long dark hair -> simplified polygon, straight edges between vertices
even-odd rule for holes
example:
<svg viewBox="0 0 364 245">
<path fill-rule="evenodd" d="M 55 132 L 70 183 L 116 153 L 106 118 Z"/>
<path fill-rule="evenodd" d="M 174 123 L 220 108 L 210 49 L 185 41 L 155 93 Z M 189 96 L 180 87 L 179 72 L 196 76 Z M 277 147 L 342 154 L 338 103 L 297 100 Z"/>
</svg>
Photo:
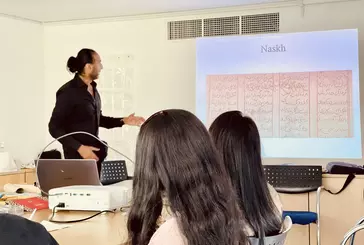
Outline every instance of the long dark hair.
<svg viewBox="0 0 364 245">
<path fill-rule="evenodd" d="M 161 213 L 162 207 L 162 195 L 165 194 L 170 204 L 171 211 L 175 214 L 180 230 L 187 240 L 189 245 L 232 245 L 247 244 L 247 239 L 244 233 L 244 228 L 235 194 L 233 190 L 226 170 L 219 158 L 207 129 L 192 113 L 182 110 L 166 110 L 153 115 L 142 125 L 137 140 L 135 170 L 133 186 L 133 199 L 127 225 L 132 245 L 147 245 L 156 229 L 156 222 Z"/>
<path fill-rule="evenodd" d="M 224 163 L 230 174 L 232 181 L 234 187 L 240 200 L 239 204 L 247 221 L 255 233 L 255 236 L 261 238 L 278 234 L 280 230 L 282 222 L 279 212 L 272 199 L 264 173 L 261 157 L 261 151 L 260 138 L 257 126 L 251 118 L 242 115 L 241 111 L 230 111 L 222 114 L 215 119 L 209 130 L 218 150 L 222 155 Z"/>
<path fill-rule="evenodd" d="M 93 64 L 94 60 L 93 54 L 94 55 L 96 52 L 94 50 L 86 48 L 84 48 L 79 51 L 76 57 L 72 56 L 68 59 L 67 63 L 67 67 L 71 73 L 75 73 L 82 74 L 85 66 L 87 64 Z"/>
</svg>

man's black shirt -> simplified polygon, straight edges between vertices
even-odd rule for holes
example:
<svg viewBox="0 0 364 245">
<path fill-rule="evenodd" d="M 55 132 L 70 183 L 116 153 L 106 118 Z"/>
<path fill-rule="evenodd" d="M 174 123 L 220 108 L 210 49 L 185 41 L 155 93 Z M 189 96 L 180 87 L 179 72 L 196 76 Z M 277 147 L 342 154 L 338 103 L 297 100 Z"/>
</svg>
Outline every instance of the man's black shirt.
<svg viewBox="0 0 364 245">
<path fill-rule="evenodd" d="M 97 90 L 97 85 L 94 81 L 90 84 L 93 86 L 94 96 L 91 95 L 87 89 L 87 86 L 80 77 L 76 74 L 72 80 L 62 86 L 56 93 L 56 102 L 49 124 L 49 131 L 53 138 L 57 138 L 68 133 L 79 131 L 84 131 L 98 137 L 99 127 L 110 128 L 120 127 L 123 125 L 122 118 L 115 118 L 102 116 L 100 95 Z M 99 147 L 100 143 L 91 136 L 78 134 L 76 135 L 66 137 L 60 140 L 63 146 L 66 155 L 67 152 L 73 155 L 78 155 L 77 150 L 81 145 L 85 145 Z M 64 156 L 67 158 L 76 158 L 74 157 L 70 157 Z"/>
</svg>

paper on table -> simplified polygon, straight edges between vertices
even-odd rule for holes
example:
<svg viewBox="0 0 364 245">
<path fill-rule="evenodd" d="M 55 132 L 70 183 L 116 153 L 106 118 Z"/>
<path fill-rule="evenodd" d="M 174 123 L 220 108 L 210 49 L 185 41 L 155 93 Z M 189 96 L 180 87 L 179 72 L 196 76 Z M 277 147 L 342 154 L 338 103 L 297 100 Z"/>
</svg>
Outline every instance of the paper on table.
<svg viewBox="0 0 364 245">
<path fill-rule="evenodd" d="M 46 230 L 49 232 L 58 230 L 70 227 L 73 225 L 65 224 L 58 224 L 54 223 L 44 220 L 40 223 L 46 228 Z"/>
<path fill-rule="evenodd" d="M 4 187 L 3 186 L 5 192 L 20 193 L 33 193 L 40 194 L 41 192 L 39 188 L 33 185 L 25 184 L 13 184 L 7 183 L 9 184 L 5 184 Z"/>
</svg>

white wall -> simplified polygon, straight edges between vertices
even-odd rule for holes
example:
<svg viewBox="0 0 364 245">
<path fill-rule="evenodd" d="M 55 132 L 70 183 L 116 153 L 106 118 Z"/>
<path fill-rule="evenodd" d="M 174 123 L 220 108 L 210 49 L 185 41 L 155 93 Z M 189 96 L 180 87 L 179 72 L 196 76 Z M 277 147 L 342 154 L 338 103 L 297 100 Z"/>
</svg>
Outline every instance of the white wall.
<svg viewBox="0 0 364 245">
<path fill-rule="evenodd" d="M 43 26 L 39 24 L 30 22 L 0 17 L 0 71 L 1 76 L 0 81 L 0 142 L 4 142 L 7 150 L 10 151 L 14 158 L 24 162 L 31 160 L 38 151 L 44 142 L 45 133 L 44 132 L 44 100 L 43 37 Z"/>
<path fill-rule="evenodd" d="M 279 11 L 281 16 L 281 32 L 317 31 L 322 30 L 353 28 L 359 28 L 360 45 L 364 45 L 364 16 L 362 12 L 364 5 L 364 1 L 353 1 L 349 2 L 325 3 L 306 5 L 303 16 L 301 6 L 278 6 L 267 8 L 262 5 L 260 9 L 235 8 L 228 12 L 200 12 L 196 14 L 144 18 L 125 19 L 112 22 L 74 23 L 52 24 L 46 25 L 44 30 L 45 60 L 45 116 L 47 122 L 54 104 L 56 89 L 72 77 L 66 72 L 65 64 L 70 55 L 75 55 L 78 50 L 84 47 L 95 48 L 103 57 L 114 54 L 131 54 L 135 56 L 136 72 L 135 76 L 136 86 L 136 113 L 147 117 L 152 113 L 158 110 L 168 108 L 183 108 L 191 111 L 195 111 L 195 40 L 167 41 L 167 22 L 171 20 L 220 16 L 240 15 Z M 327 160 L 312 161 L 287 159 L 281 160 L 267 160 L 266 163 L 294 162 L 299 164 L 316 163 L 326 164 Z M 364 68 L 364 50 L 360 50 L 361 67 Z M 364 72 L 361 72 L 361 78 L 364 78 Z"/>
</svg>

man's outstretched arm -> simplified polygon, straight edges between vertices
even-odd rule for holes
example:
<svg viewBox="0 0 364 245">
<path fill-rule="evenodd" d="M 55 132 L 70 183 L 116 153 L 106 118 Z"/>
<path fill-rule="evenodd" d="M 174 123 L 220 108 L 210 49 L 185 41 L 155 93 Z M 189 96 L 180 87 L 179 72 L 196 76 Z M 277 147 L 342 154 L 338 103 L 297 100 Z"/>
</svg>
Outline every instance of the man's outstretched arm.
<svg viewBox="0 0 364 245">
<path fill-rule="evenodd" d="M 136 116 L 135 115 L 134 113 L 130 115 L 127 117 L 122 118 L 118 118 L 103 116 L 101 112 L 100 123 L 100 127 L 109 128 L 107 129 L 118 127 L 122 127 L 125 123 L 125 125 L 134 126 L 139 126 L 146 120 L 142 117 Z"/>
</svg>

